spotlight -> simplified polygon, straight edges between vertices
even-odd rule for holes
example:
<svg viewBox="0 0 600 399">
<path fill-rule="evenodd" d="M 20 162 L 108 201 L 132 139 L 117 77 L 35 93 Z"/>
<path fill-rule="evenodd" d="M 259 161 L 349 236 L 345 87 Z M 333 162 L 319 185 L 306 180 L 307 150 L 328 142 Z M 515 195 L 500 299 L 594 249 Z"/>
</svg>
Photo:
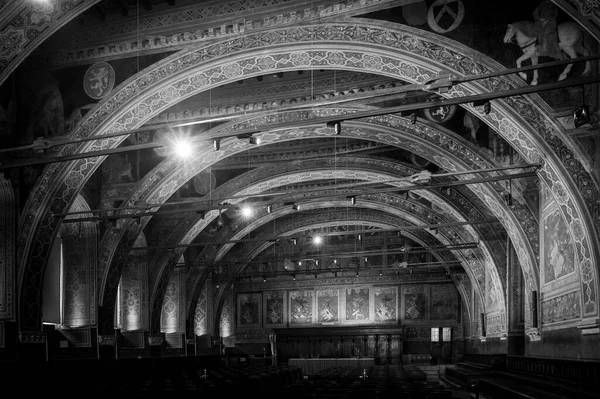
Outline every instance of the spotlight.
<svg viewBox="0 0 600 399">
<path fill-rule="evenodd" d="M 410 118 L 411 124 L 415 124 L 417 121 L 417 117 L 416 113 L 412 112 L 414 113 L 411 113 Z"/>
<path fill-rule="evenodd" d="M 356 196 L 351 196 L 347 198 L 351 199 L 350 200 L 352 205 L 355 205 L 356 203 Z"/>
<path fill-rule="evenodd" d="M 296 278 L 295 274 L 292 274 L 292 277 L 295 282 Z"/>
<path fill-rule="evenodd" d="M 358 240 L 361 241 L 362 239 L 362 235 L 360 234 L 358 234 Z"/>
<path fill-rule="evenodd" d="M 359 277 L 359 273 L 358 270 L 356 273 L 356 277 Z"/>
<path fill-rule="evenodd" d="M 262 276 L 263 280 L 263 282 L 266 282 L 266 276 Z"/>
<path fill-rule="evenodd" d="M 215 151 L 219 151 L 220 149 L 220 139 L 215 139 L 213 142 L 214 147 Z"/>
<path fill-rule="evenodd" d="M 327 125 L 327 127 L 334 128 L 335 133 L 339 135 L 341 132 L 341 122 L 339 121 L 332 121 L 334 122 L 329 122 L 325 125 Z"/>
<path fill-rule="evenodd" d="M 256 145 L 260 144 L 260 138 L 259 138 L 252 136 L 250 137 L 249 138 L 249 144 L 256 144 Z"/>
<path fill-rule="evenodd" d="M 292 243 L 295 245 L 297 245 L 297 239 L 296 238 L 292 238 Z"/>
<path fill-rule="evenodd" d="M 267 208 L 267 213 L 271 213 L 272 211 L 272 205 L 268 205 Z"/>
<path fill-rule="evenodd" d="M 473 106 L 475 107 L 479 106 L 483 106 L 483 111 L 485 114 L 489 114 L 491 110 L 491 103 L 487 100 L 479 100 L 473 102 Z"/>
<path fill-rule="evenodd" d="M 300 206 L 296 204 L 293 204 L 292 207 L 293 210 L 299 210 L 300 208 Z"/>
<path fill-rule="evenodd" d="M 585 104 L 581 106 L 574 110 L 573 115 L 574 124 L 575 128 L 578 128 L 583 125 L 589 122 L 590 121 L 589 114 L 589 106 Z"/>
</svg>

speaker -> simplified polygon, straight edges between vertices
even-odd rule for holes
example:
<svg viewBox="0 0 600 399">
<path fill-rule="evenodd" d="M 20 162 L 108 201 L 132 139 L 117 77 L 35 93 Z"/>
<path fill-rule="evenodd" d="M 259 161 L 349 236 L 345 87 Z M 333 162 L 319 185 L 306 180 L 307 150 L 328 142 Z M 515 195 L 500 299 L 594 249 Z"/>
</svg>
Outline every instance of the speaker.
<svg viewBox="0 0 600 399">
<path fill-rule="evenodd" d="M 531 296 L 531 309 L 532 327 L 537 328 L 538 326 L 538 295 L 537 291 L 532 291 Z"/>
<path fill-rule="evenodd" d="M 485 313 L 481 313 L 480 315 L 481 319 L 480 324 L 481 322 L 481 334 L 482 336 L 486 336 L 485 321 Z"/>
</svg>

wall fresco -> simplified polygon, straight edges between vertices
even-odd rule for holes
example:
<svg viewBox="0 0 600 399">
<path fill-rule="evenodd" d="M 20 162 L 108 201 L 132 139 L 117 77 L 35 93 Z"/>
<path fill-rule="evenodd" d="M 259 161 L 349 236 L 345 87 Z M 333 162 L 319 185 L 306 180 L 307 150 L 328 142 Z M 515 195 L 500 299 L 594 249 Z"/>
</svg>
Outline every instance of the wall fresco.
<svg viewBox="0 0 600 399">
<path fill-rule="evenodd" d="M 345 300 L 346 298 L 346 309 L 345 320 L 349 321 L 370 320 L 370 301 L 369 288 L 362 288 L 359 287 L 355 288 L 350 288 L 346 289 Z"/>
<path fill-rule="evenodd" d="M 437 285 L 431 285 L 431 320 L 457 320 L 459 313 L 459 301 L 456 289 L 453 285 L 448 284 L 444 285 L 441 284 Z"/>
<path fill-rule="evenodd" d="M 237 299 L 237 313 L 238 317 L 237 321 L 237 325 L 244 328 L 249 327 L 261 327 L 261 305 L 262 295 L 259 293 L 245 293 L 243 294 L 238 294 Z"/>
<path fill-rule="evenodd" d="M 324 290 L 317 291 L 317 321 L 321 323 L 333 323 L 339 321 L 339 291 L 334 289 Z"/>
<path fill-rule="evenodd" d="M 265 320 L 264 324 L 267 327 L 285 326 L 285 291 L 266 291 L 264 294 L 265 302 L 264 306 L 265 312 Z"/>
<path fill-rule="evenodd" d="M 397 320 L 397 307 L 398 303 L 397 298 L 397 287 L 377 287 L 373 289 L 374 295 L 374 316 L 376 322 L 388 322 Z"/>
<path fill-rule="evenodd" d="M 403 310 L 403 320 L 427 320 L 429 315 L 428 308 L 429 296 L 426 290 L 427 286 L 416 285 L 402 287 L 403 296 L 402 297 L 404 312 Z"/>
<path fill-rule="evenodd" d="M 581 317 L 581 311 L 580 296 L 579 292 L 572 292 L 547 300 L 542 302 L 541 306 L 542 310 L 542 323 L 552 323 L 562 321 L 577 319 Z"/>
<path fill-rule="evenodd" d="M 298 325 L 309 324 L 313 322 L 313 291 L 309 290 L 305 290 L 303 291 L 293 291 L 289 293 L 290 305 L 290 325 Z"/>
<path fill-rule="evenodd" d="M 544 258 L 544 264 L 543 277 L 546 284 L 574 272 L 575 268 L 575 258 L 573 241 L 563 217 L 557 209 L 546 217 L 543 222 Z"/>
</svg>

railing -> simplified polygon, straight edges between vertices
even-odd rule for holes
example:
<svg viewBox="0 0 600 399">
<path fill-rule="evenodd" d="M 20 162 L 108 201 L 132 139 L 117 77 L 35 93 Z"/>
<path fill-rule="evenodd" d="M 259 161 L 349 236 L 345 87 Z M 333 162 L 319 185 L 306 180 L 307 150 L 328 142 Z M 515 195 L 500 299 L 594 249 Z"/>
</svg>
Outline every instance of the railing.
<svg viewBox="0 0 600 399">
<path fill-rule="evenodd" d="M 501 370 L 505 369 L 506 365 L 506 354 L 484 354 L 464 353 L 463 361 L 489 366 L 495 370 Z"/>
<path fill-rule="evenodd" d="M 576 383 L 582 383 L 588 385 L 595 385 L 600 379 L 600 361 L 592 360 L 581 360 L 559 359 L 518 356 L 506 356 L 506 361 L 507 371 L 532 374 L 555 378 Z"/>
</svg>

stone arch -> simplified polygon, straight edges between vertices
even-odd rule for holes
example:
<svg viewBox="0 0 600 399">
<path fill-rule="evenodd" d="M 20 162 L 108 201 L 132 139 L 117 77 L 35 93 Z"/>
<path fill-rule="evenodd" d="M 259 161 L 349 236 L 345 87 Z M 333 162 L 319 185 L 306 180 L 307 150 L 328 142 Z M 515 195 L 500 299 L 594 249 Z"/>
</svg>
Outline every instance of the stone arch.
<svg viewBox="0 0 600 399">
<path fill-rule="evenodd" d="M 215 43 L 199 48 L 184 50 L 156 64 L 141 75 L 130 78 L 88 113 L 74 130 L 72 137 L 89 137 L 136 128 L 166 108 L 192 95 L 215 86 L 260 74 L 264 50 L 248 54 L 245 50 L 254 40 L 269 34 L 270 57 L 277 56 L 276 70 L 285 71 L 300 68 L 325 68 L 367 71 L 417 83 L 426 81 L 442 71 L 466 75 L 501 70 L 501 66 L 490 60 L 472 56 L 471 51 L 459 44 L 439 37 L 433 42 L 421 32 L 407 27 L 366 21 L 354 21 L 336 24 L 285 28 L 289 35 L 274 36 L 269 33 L 256 33 L 237 39 L 233 47 L 231 41 Z M 554 194 L 568 218 L 567 222 L 582 238 L 577 249 L 581 256 L 584 275 L 589 276 L 583 283 L 586 289 L 586 315 L 597 314 L 597 272 L 594 261 L 597 257 L 597 238 L 593 231 L 600 223 L 590 217 L 598 192 L 596 185 L 569 145 L 563 141 L 564 137 L 548 116 L 527 98 L 511 98 L 494 109 L 485 119 L 530 162 L 544 161 L 540 175 Z M 60 222 L 52 217 L 52 210 L 64 209 L 73 200 L 73 196 L 105 157 L 82 159 L 63 165 L 50 165 L 44 172 L 59 179 L 40 179 L 24 212 L 24 221 L 20 228 L 20 238 L 26 243 L 21 249 L 20 257 L 25 265 L 19 277 L 22 302 L 32 306 L 23 306 L 20 321 L 24 328 L 39 328 L 39 300 L 36 279 L 42 272 L 50 241 Z M 515 86 L 515 81 L 509 77 L 491 79 L 483 85 L 467 84 L 446 94 L 457 97 Z M 125 138 L 117 138 L 84 144 L 77 148 L 77 152 L 117 147 Z M 552 138 L 552 156 L 544 159 L 538 148 L 548 148 L 547 139 Z M 314 40 L 322 40 L 331 50 L 314 50 Z M 586 186 L 586 197 L 579 194 L 578 186 Z M 75 150 L 70 146 L 61 155 Z M 45 213 L 39 211 L 45 207 L 49 210 Z M 573 174 L 579 177 L 575 182 L 572 178 Z M 425 57 L 432 59 L 424 64 Z"/>
</svg>

